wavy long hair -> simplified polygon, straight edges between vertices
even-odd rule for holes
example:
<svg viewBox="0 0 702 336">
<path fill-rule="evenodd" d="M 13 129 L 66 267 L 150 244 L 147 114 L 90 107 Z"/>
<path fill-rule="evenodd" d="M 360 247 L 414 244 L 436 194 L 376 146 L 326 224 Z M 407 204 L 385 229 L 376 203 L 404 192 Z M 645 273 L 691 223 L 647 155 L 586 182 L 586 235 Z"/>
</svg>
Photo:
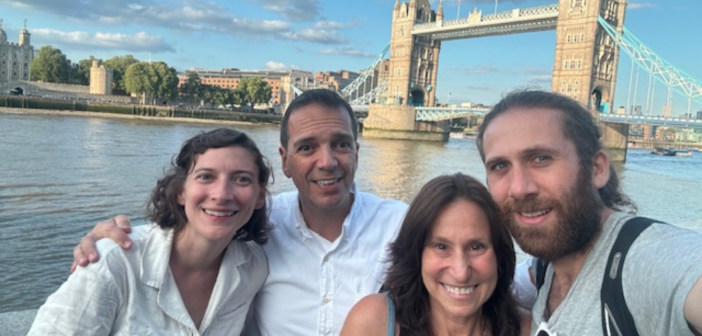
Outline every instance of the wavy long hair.
<svg viewBox="0 0 702 336">
<path fill-rule="evenodd" d="M 489 222 L 491 238 L 498 265 L 498 278 L 495 290 L 482 307 L 482 313 L 489 322 L 494 335 L 511 336 L 519 334 L 520 328 L 520 319 L 516 306 L 516 301 L 512 295 L 510 289 L 514 274 L 516 259 L 513 242 L 507 227 L 500 218 L 497 206 L 488 191 L 480 182 L 469 176 L 459 173 L 452 175 L 444 175 L 433 179 L 424 185 L 411 204 L 397 238 L 389 247 L 391 265 L 382 289 L 389 292 L 396 306 L 395 318 L 402 336 L 431 335 L 429 295 L 421 276 L 422 254 L 436 219 L 448 205 L 457 200 L 466 200 L 479 206 L 485 214 Z"/>
<path fill-rule="evenodd" d="M 197 157 L 209 149 L 228 147 L 242 147 L 251 153 L 258 169 L 258 184 L 268 195 L 268 181 L 271 176 L 271 169 L 267 159 L 262 154 L 253 140 L 244 133 L 233 129 L 219 128 L 206 132 L 201 133 L 185 141 L 178 155 L 173 158 L 170 168 L 166 171 L 163 177 L 159 179 L 151 194 L 147 209 L 148 218 L 153 222 L 164 228 L 173 228 L 178 232 L 188 221 L 183 207 L 177 203 L 178 195 L 182 192 L 185 181 L 189 173 L 193 168 Z M 263 207 L 254 210 L 252 215 L 248 222 L 239 229 L 234 238 L 246 241 L 252 240 L 259 244 L 266 244 L 268 237 L 267 233 L 270 229 L 266 213 L 267 206 L 264 202 Z"/>
</svg>

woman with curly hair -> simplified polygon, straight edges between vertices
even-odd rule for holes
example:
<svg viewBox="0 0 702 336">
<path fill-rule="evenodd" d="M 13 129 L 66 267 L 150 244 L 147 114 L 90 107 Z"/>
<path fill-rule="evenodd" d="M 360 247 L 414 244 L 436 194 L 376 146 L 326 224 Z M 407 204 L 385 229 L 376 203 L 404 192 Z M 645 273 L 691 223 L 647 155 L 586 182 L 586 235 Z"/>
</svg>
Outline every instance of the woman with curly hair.
<svg viewBox="0 0 702 336">
<path fill-rule="evenodd" d="M 435 178 L 424 186 L 411 204 L 397 238 L 390 246 L 390 268 L 383 286 L 384 293 L 370 295 L 358 302 L 347 316 L 341 336 L 393 335 L 410 336 L 466 335 L 483 336 L 514 336 L 520 334 L 520 317 L 510 290 L 515 268 L 515 254 L 512 239 L 506 226 L 500 219 L 498 209 L 487 189 L 479 182 L 471 177 L 459 173 Z"/>
<path fill-rule="evenodd" d="M 253 141 L 244 133 L 230 129 L 216 129 L 195 136 L 185 142 L 169 169 L 153 189 L 148 207 L 149 218 L 154 224 L 134 228 L 130 236 L 134 245 L 126 251 L 107 238 L 97 243 L 101 258 L 98 262 L 76 270 L 39 310 L 29 335 L 61 334 L 66 335 L 240 335 L 251 302 L 268 274 L 267 260 L 260 245 L 266 243 L 268 228 L 265 200 L 270 172 L 269 165 Z"/>
</svg>

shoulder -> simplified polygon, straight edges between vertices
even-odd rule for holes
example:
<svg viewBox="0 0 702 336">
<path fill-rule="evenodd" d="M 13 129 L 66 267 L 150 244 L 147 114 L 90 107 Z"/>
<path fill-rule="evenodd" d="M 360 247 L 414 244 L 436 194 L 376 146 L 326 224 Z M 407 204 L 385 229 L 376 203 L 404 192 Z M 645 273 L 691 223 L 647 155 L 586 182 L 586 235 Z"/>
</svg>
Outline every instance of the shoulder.
<svg viewBox="0 0 702 336">
<path fill-rule="evenodd" d="M 408 205 L 404 202 L 398 200 L 388 199 L 384 199 L 372 194 L 363 192 L 357 192 L 357 200 L 363 205 L 367 207 L 371 207 L 389 211 L 394 211 L 404 215 L 408 209 Z"/>
<path fill-rule="evenodd" d="M 372 294 L 363 298 L 355 304 L 349 313 L 346 319 L 340 336 L 369 335 L 386 335 L 388 326 L 388 307 L 386 294 Z"/>
<path fill-rule="evenodd" d="M 129 236 L 133 243 L 129 249 L 124 249 L 119 245 L 113 241 L 107 238 L 101 239 L 96 242 L 96 248 L 100 257 L 97 262 L 87 265 L 84 269 L 99 273 L 121 273 L 126 269 L 132 267 L 138 264 L 145 246 L 150 237 L 154 235 L 163 234 L 163 240 L 167 239 L 167 233 L 162 230 L 156 225 L 141 225 L 133 228 Z"/>
</svg>

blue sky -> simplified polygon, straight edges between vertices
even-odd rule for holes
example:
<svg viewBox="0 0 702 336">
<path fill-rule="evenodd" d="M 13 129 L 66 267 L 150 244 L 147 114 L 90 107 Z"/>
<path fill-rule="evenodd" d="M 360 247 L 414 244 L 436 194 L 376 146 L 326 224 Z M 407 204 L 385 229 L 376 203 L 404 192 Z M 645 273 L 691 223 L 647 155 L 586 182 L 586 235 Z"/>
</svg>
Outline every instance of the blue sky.
<svg viewBox="0 0 702 336">
<path fill-rule="evenodd" d="M 74 63 L 91 55 L 105 59 L 119 55 L 131 54 L 142 60 L 163 60 L 180 71 L 195 67 L 208 69 L 235 68 L 251 70 L 278 70 L 294 68 L 312 71 L 346 69 L 358 71 L 370 65 L 389 40 L 392 11 L 395 0 L 76 0 L 0 0 L 0 18 L 11 42 L 15 42 L 26 17 L 34 46 L 50 45 L 61 49 Z M 554 57 L 555 31 L 444 42 L 441 49 L 437 96 L 441 102 L 458 103 L 464 101 L 492 104 L 506 91 L 517 87 L 536 86 L 549 89 Z M 649 47 L 666 60 L 695 78 L 702 79 L 702 38 L 699 20 L 702 9 L 702 0 L 636 0 L 629 3 L 624 25 Z M 628 56 L 621 56 L 615 106 L 626 105 L 631 66 Z M 553 4 L 558 0 L 498 0 L 498 11 Z M 494 11 L 495 0 L 462 0 L 459 13 L 463 18 L 474 8 L 490 14 Z M 660 114 L 668 90 L 657 84 L 651 108 L 654 114 Z M 648 76 L 640 73 L 637 104 L 645 106 Z M 673 108 L 676 115 L 687 112 L 687 100 L 674 93 Z M 444 4 L 447 18 L 455 18 L 459 11 L 455 0 L 446 0 Z M 702 105 L 693 103 L 693 111 L 702 110 Z M 434 9 L 439 1 L 433 0 Z"/>
</svg>

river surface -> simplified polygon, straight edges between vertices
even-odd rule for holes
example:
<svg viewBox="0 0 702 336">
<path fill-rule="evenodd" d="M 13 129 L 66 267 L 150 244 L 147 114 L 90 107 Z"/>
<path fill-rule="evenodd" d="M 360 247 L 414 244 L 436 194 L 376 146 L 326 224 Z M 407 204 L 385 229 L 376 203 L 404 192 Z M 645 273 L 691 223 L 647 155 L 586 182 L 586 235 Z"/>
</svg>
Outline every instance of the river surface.
<svg viewBox="0 0 702 336">
<path fill-rule="evenodd" d="M 217 124 L 172 122 L 51 115 L 0 114 L 0 312 L 37 308 L 67 278 L 72 260 L 72 249 L 82 236 L 97 222 L 117 214 L 127 214 L 138 223 L 143 222 L 145 206 L 150 190 L 184 140 L 201 131 L 222 126 Z M 448 143 L 417 142 L 360 138 L 359 170 L 355 174 L 359 189 L 384 197 L 410 201 L 424 183 L 436 176 L 461 171 L 484 181 L 485 173 L 473 140 L 452 138 Z M 624 189 L 639 207 L 639 214 L 660 219 L 702 232 L 702 153 L 694 153 L 691 158 L 653 156 L 646 150 L 630 150 L 622 172 Z M 273 194 L 294 189 L 293 183 L 282 174 L 280 159 L 277 151 L 279 128 L 273 125 L 227 125 L 247 132 L 258 144 L 274 168 L 275 181 L 271 190 Z"/>
</svg>

